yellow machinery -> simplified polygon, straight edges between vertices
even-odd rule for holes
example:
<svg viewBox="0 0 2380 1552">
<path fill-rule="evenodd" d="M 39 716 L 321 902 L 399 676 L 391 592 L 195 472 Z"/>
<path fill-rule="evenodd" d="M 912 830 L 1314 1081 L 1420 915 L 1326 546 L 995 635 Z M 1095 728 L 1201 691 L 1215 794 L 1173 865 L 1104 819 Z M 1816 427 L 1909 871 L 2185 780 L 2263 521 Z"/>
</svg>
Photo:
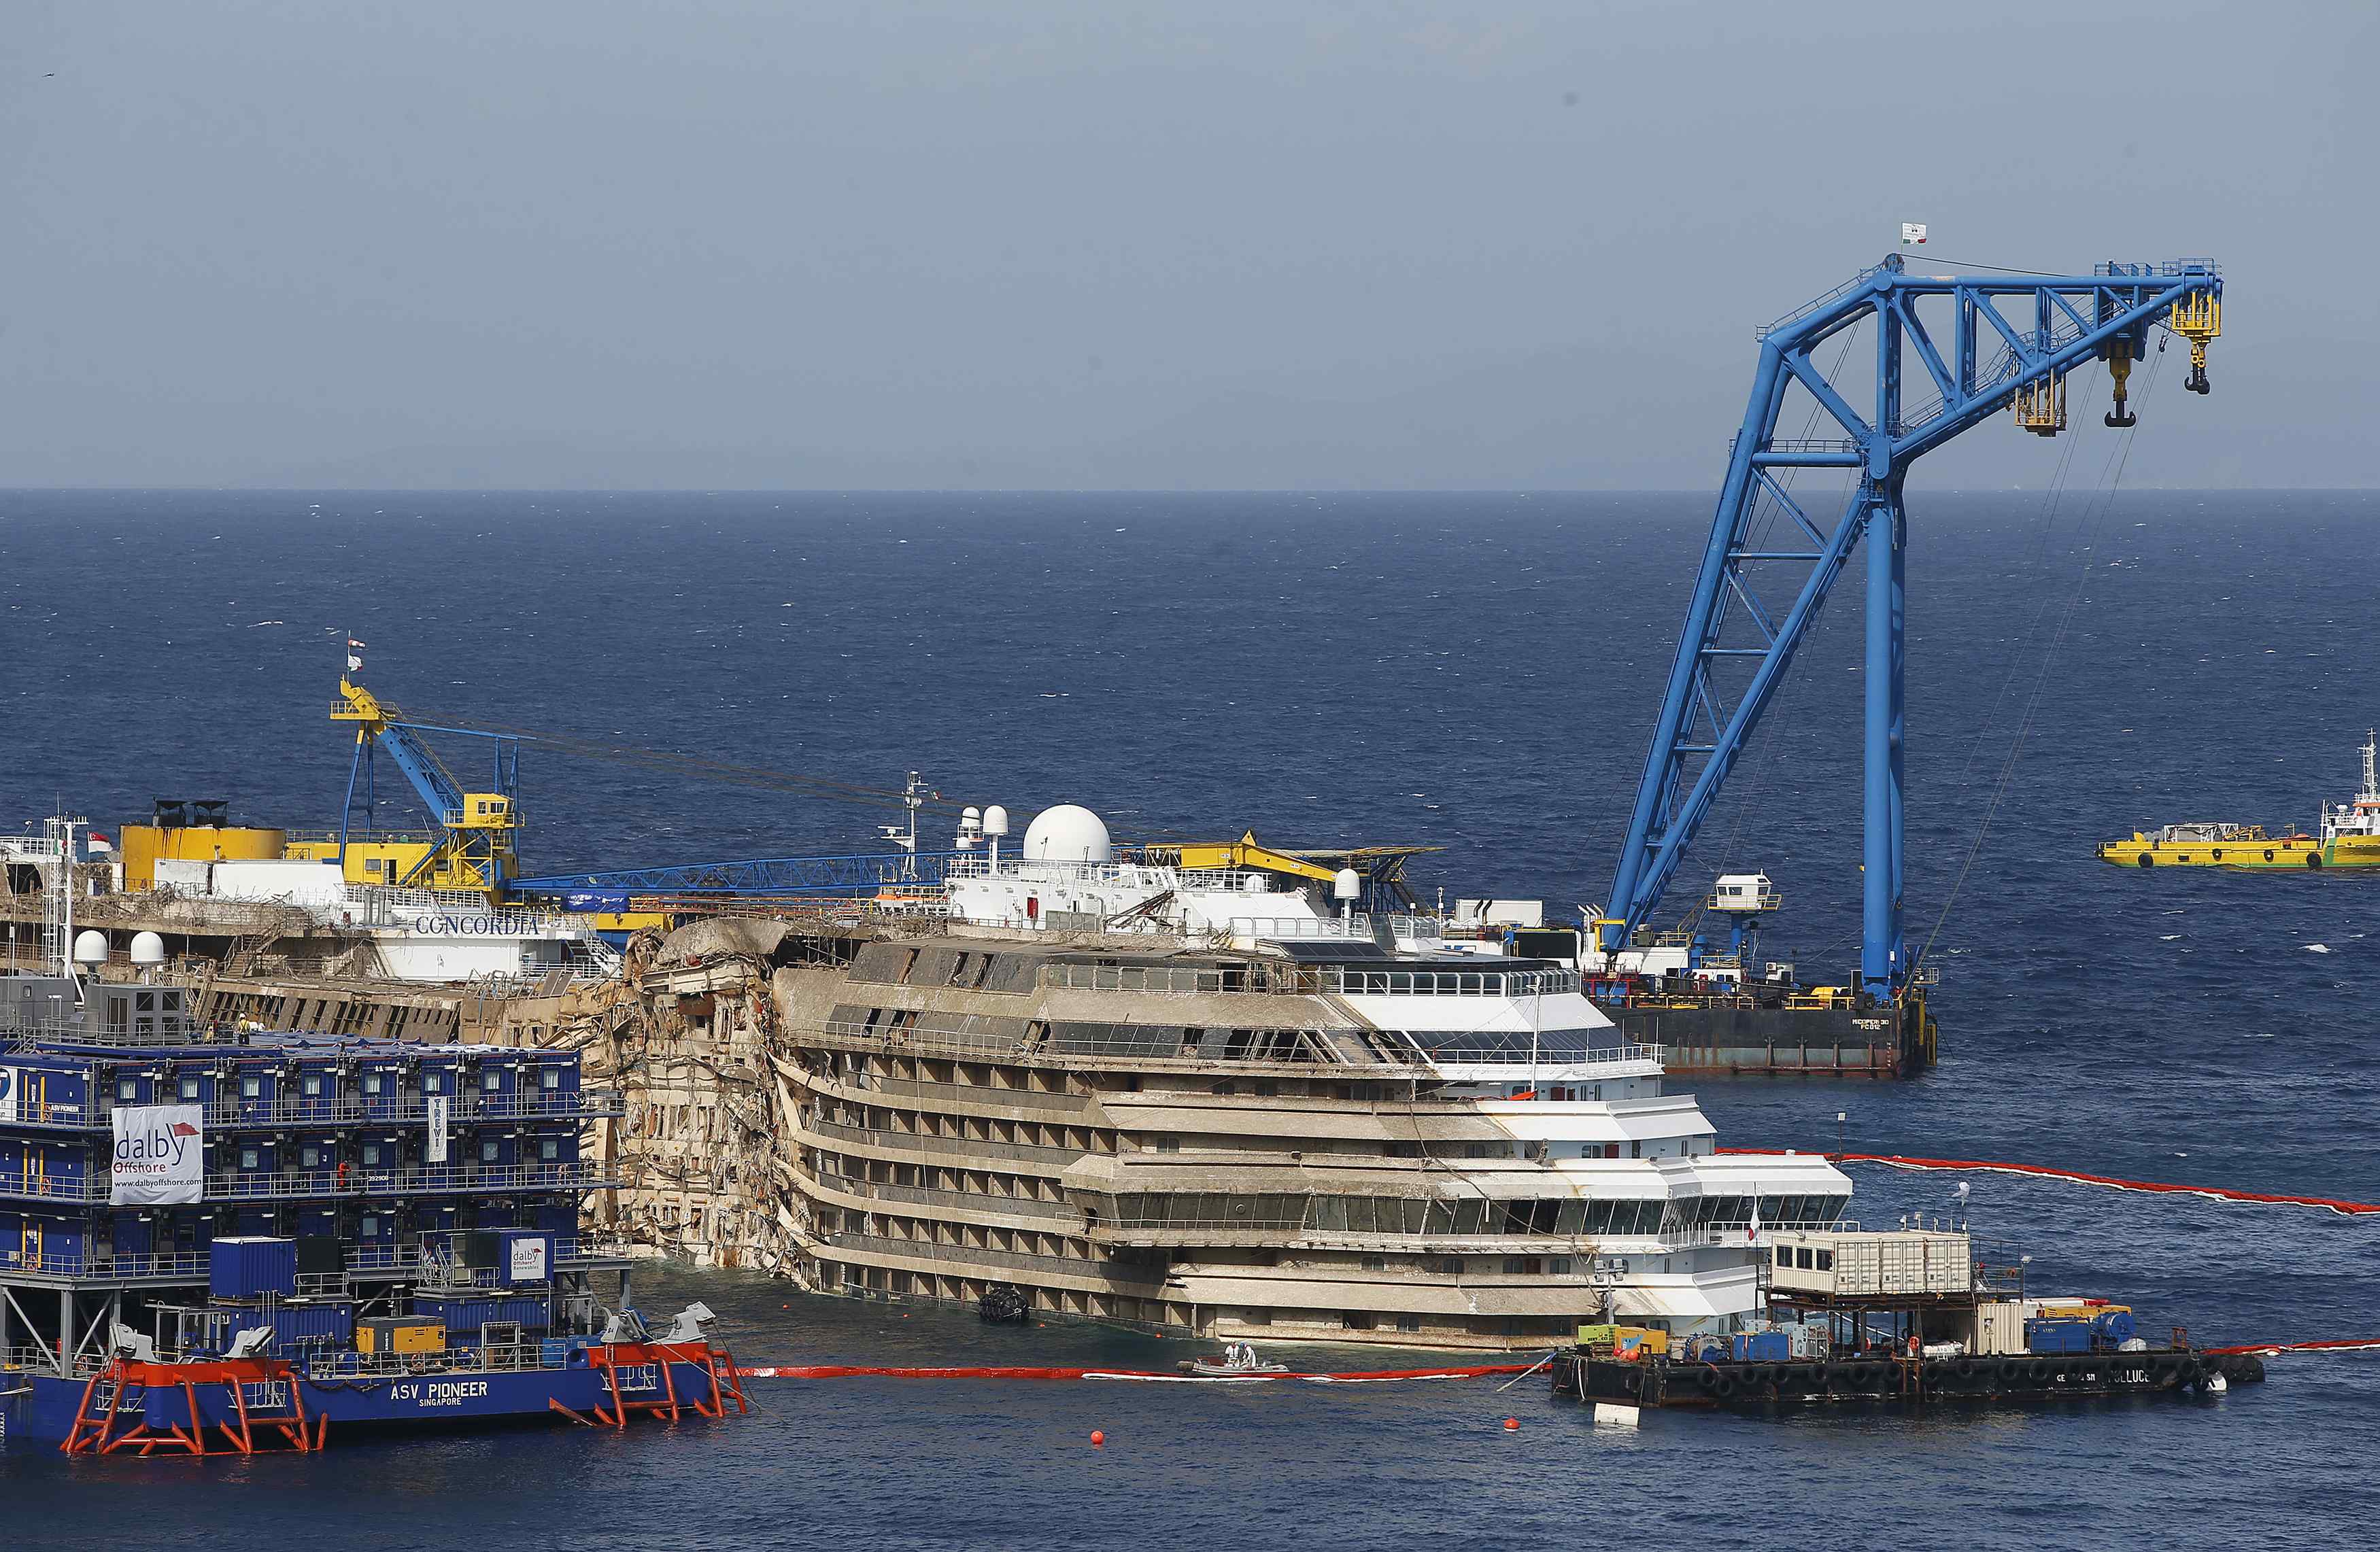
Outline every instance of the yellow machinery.
<svg viewBox="0 0 2380 1552">
<path fill-rule="evenodd" d="M 2221 302 L 2219 291 L 2210 286 L 2192 290 L 2173 305 L 2167 323 L 2173 333 L 2190 342 L 2192 348 L 2192 369 L 2184 385 L 2188 390 L 2204 395 L 2211 392 L 2205 370 L 2208 342 L 2221 334 Z"/>
<path fill-rule="evenodd" d="M 419 734 L 431 730 L 406 721 L 401 711 L 342 673 L 330 719 L 358 725 L 346 818 L 336 840 L 295 843 L 290 854 L 338 860 L 348 881 L 497 894 L 516 872 L 518 738 L 462 728 L 435 730 L 490 741 L 494 748 L 494 777 L 488 789 L 467 790 Z M 372 827 L 371 758 L 375 751 L 388 753 L 421 799 L 438 831 L 431 836 L 380 834 Z M 349 828 L 361 782 L 367 821 L 359 833 Z"/>
<path fill-rule="evenodd" d="M 445 1351 L 448 1334 L 443 1322 L 431 1316 L 376 1316 L 357 1321 L 355 1334 L 358 1352 L 369 1356 L 435 1354 Z"/>
<path fill-rule="evenodd" d="M 2022 429 L 2045 437 L 2054 437 L 2067 428 L 2067 394 L 2064 374 L 2059 374 L 2019 388 L 2012 398 L 2011 406 L 2016 424 Z"/>
<path fill-rule="evenodd" d="M 249 861 L 280 859 L 286 855 L 286 835 L 283 830 L 233 825 L 227 822 L 226 805 L 219 801 L 158 800 L 151 823 L 119 826 L 116 838 L 124 871 L 123 887 L 129 891 L 153 889 L 159 861 Z"/>
<path fill-rule="evenodd" d="M 1337 870 L 1262 846 L 1249 831 L 1238 842 L 1227 843 L 1187 843 L 1175 847 L 1152 846 L 1145 849 L 1153 855 L 1170 853 L 1176 866 L 1184 869 L 1247 868 L 1281 873 L 1328 883 L 1334 881 Z"/>
</svg>

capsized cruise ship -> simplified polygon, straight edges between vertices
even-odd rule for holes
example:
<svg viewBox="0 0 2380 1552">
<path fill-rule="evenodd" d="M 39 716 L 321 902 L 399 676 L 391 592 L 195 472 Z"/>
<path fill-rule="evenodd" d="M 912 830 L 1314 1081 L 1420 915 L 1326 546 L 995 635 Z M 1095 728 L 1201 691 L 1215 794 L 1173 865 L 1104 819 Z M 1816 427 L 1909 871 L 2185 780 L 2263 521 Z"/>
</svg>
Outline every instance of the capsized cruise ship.
<svg viewBox="0 0 2380 1552">
<path fill-rule="evenodd" d="M 968 818 L 945 881 L 813 921 L 711 919 L 631 949 L 652 1034 L 632 1055 L 625 1148 L 657 1161 L 646 1191 L 623 1194 L 626 1212 L 671 1226 L 736 1219 L 743 1264 L 767 1265 L 820 1291 L 1026 1309 L 1218 1337 L 1526 1350 L 1609 1317 L 1684 1332 L 1727 1329 L 1756 1313 L 1768 1232 L 1840 1221 L 1852 1188 L 1822 1156 L 1723 1155 L 1694 1098 L 1665 1092 L 1659 1050 L 1623 1043 L 1566 965 L 1464 952 L 1439 938 L 1434 919 L 1359 913 L 1354 874 L 1326 883 L 1259 866 L 1184 867 L 1162 853 L 1122 854 L 1093 812 L 1067 805 L 1043 811 L 1007 853 L 1002 810 Z"/>
</svg>

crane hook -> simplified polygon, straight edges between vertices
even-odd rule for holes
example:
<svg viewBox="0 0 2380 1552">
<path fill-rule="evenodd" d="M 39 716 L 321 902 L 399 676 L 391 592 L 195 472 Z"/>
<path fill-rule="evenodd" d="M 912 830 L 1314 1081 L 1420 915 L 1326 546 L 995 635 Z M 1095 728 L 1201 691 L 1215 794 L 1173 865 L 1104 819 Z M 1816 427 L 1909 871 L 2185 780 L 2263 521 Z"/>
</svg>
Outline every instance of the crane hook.
<svg viewBox="0 0 2380 1552">
<path fill-rule="evenodd" d="M 2127 386 L 2131 362 L 2128 346 L 2119 341 L 2117 353 L 2110 356 L 2107 362 L 2112 384 L 2113 408 L 2103 417 L 2105 425 L 2110 428 L 2129 428 L 2137 424 L 2137 417 L 2128 411 Z"/>
</svg>

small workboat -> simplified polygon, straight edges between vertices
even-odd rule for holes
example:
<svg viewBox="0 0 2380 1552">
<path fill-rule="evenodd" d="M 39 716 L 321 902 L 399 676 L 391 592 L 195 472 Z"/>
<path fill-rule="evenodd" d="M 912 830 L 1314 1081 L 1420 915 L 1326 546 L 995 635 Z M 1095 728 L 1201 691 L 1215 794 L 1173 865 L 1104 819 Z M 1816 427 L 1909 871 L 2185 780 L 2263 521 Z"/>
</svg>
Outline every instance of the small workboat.
<svg viewBox="0 0 2380 1552">
<path fill-rule="evenodd" d="M 1244 1342 L 1228 1343 L 1220 1358 L 1185 1361 L 1179 1365 L 1187 1373 L 1200 1377 L 1221 1378 L 1242 1378 L 1282 1376 L 1290 1373 L 1286 1365 L 1261 1360 L 1252 1344 Z"/>
</svg>

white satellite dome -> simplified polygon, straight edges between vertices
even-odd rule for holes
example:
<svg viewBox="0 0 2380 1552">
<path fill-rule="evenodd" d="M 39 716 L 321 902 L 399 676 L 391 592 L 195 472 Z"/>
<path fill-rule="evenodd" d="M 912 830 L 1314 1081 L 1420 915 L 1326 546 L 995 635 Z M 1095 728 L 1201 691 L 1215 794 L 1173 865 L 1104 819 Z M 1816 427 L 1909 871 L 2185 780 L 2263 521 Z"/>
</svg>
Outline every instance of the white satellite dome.
<svg viewBox="0 0 2380 1552">
<path fill-rule="evenodd" d="M 1001 837 L 1009 833 L 1009 817 L 1006 808 L 1000 805 L 992 805 L 985 809 L 981 817 L 982 831 L 987 836 Z"/>
<path fill-rule="evenodd" d="M 1026 829 L 1022 850 L 1026 860 L 1104 864 L 1111 860 L 1111 838 L 1105 823 L 1088 808 L 1070 804 L 1053 806 L 1038 814 Z"/>
<path fill-rule="evenodd" d="M 165 959 L 165 949 L 163 938 L 155 932 L 144 930 L 136 934 L 131 941 L 129 954 L 132 964 L 145 966 L 162 964 Z"/>
<path fill-rule="evenodd" d="M 91 965 L 104 964 L 108 957 L 108 946 L 105 935 L 96 930 L 84 930 L 76 936 L 73 946 L 73 959 L 78 964 Z"/>
<path fill-rule="evenodd" d="M 1361 898 L 1363 888 L 1361 876 L 1353 867 L 1345 867 L 1337 871 L 1334 878 L 1334 896 L 1341 902 L 1351 902 Z"/>
</svg>

